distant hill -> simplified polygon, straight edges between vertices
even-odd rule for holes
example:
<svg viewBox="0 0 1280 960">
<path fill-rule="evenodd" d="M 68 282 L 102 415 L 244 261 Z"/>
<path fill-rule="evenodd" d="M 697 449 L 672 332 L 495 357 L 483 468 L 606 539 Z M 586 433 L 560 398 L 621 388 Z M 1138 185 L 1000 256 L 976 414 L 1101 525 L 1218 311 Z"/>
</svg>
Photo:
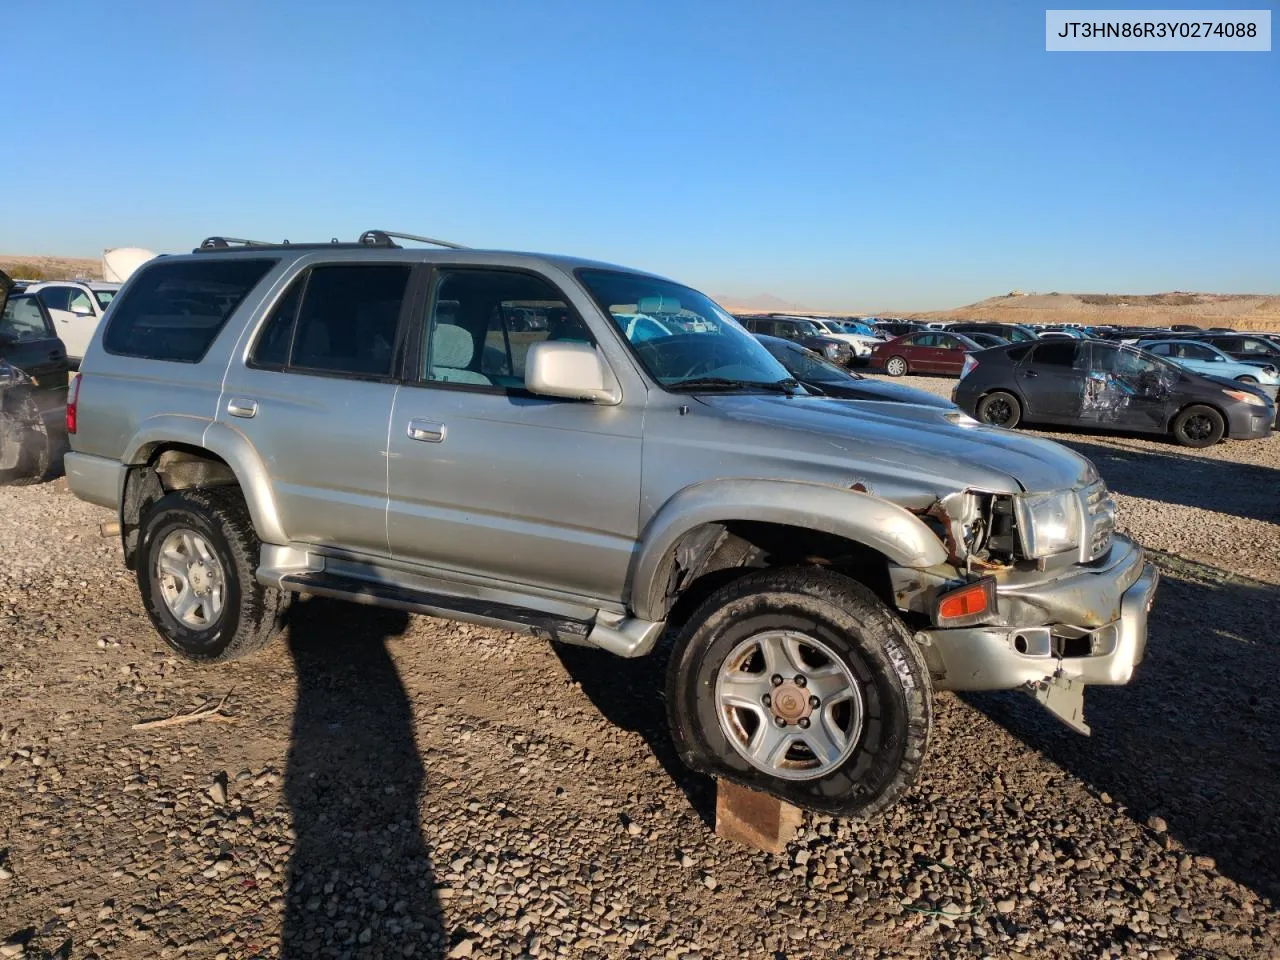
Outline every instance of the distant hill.
<svg viewBox="0 0 1280 960">
<path fill-rule="evenodd" d="M 1216 294 L 1177 292 L 1141 295 L 1117 294 L 1055 294 L 1007 294 L 955 309 L 903 314 L 908 317 L 934 319 L 978 319 L 1018 323 L 1063 323 L 1159 326 L 1181 323 L 1203 326 L 1226 326 L 1244 330 L 1280 330 L 1280 295 Z"/>
<path fill-rule="evenodd" d="M 808 313 L 813 312 L 798 304 L 787 301 L 768 293 L 762 293 L 746 298 L 729 295 L 723 295 L 712 297 L 716 302 L 732 313 Z"/>
<path fill-rule="evenodd" d="M 0 254 L 0 269 L 14 279 L 45 280 L 84 278 L 93 279 L 101 279 L 101 261 L 97 259 L 48 256 L 12 255 Z"/>
</svg>

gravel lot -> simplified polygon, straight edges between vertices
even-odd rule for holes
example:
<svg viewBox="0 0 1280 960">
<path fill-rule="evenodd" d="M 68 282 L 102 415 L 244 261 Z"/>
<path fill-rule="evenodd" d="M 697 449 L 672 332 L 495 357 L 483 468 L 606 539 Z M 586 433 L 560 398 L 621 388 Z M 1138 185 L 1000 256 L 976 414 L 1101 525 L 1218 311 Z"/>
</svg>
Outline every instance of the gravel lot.
<svg viewBox="0 0 1280 960">
<path fill-rule="evenodd" d="M 1 957 L 709 957 L 1280 957 L 1280 703 L 1275 625 L 1280 614 L 1280 437 L 1189 452 L 1152 439 L 1058 433 L 1053 436 L 1092 457 L 1119 496 L 1122 526 L 1152 549 L 1165 575 L 1153 614 L 1149 652 L 1133 686 L 1087 694 L 1091 739 L 1067 731 L 1020 694 L 940 698 L 932 758 L 920 783 L 887 817 L 865 824 L 812 816 L 784 855 L 752 854 L 711 833 L 712 785 L 678 766 L 666 737 L 654 661 L 629 662 L 476 627 L 316 601 L 296 605 L 285 638 L 255 659 L 206 669 L 170 657 L 147 621 L 116 541 L 97 535 L 108 515 L 48 485 L 0 489 L 0 934 Z M 134 731 L 131 725 L 225 697 L 233 721 Z M 947 395 L 954 381 L 908 377 L 905 381 Z"/>
</svg>

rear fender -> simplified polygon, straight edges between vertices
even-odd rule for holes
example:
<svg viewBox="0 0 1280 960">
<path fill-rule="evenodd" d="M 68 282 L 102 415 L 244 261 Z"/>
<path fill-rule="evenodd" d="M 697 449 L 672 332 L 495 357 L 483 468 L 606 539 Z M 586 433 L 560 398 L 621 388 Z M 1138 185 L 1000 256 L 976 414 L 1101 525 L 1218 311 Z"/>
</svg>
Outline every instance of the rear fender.
<svg viewBox="0 0 1280 960">
<path fill-rule="evenodd" d="M 127 449 L 122 462 L 131 465 L 143 465 L 151 462 L 157 451 L 171 444 L 179 444 L 209 451 L 227 463 L 235 474 L 259 539 L 265 543 L 284 544 L 288 541 L 282 526 L 267 468 L 250 443 L 242 434 L 223 424 L 194 417 L 163 415 L 143 421 Z"/>
</svg>

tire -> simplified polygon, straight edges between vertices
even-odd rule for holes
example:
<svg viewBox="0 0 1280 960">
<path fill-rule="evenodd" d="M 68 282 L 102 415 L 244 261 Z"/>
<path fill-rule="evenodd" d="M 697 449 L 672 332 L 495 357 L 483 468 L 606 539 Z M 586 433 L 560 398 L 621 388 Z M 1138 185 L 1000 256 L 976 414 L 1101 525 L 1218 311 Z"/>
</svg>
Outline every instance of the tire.
<svg viewBox="0 0 1280 960">
<path fill-rule="evenodd" d="M 1235 378 L 1237 382 L 1254 385 L 1258 384 L 1258 379 L 1252 376 L 1246 375 L 1242 375 Z"/>
<path fill-rule="evenodd" d="M 981 399 L 976 408 L 977 419 L 984 424 L 1013 430 L 1020 422 L 1022 415 L 1020 403 L 1013 394 L 1003 391 L 994 391 Z"/>
<path fill-rule="evenodd" d="M 894 377 L 899 377 L 909 373 L 909 366 L 905 358 L 898 356 L 893 356 L 888 359 L 885 364 L 885 370 L 888 375 Z"/>
<path fill-rule="evenodd" d="M 48 477 L 53 453 L 52 441 L 39 406 L 29 393 L 15 391 L 1 399 L 0 418 L 6 422 L 0 423 L 0 443 L 18 443 L 20 449 L 16 462 L 10 469 L 0 469 L 0 484 L 19 486 L 40 483 Z"/>
<path fill-rule="evenodd" d="M 1226 425 L 1222 415 L 1214 408 L 1204 405 L 1192 405 L 1178 414 L 1173 423 L 1172 432 L 1174 439 L 1181 445 L 1192 448 L 1206 448 L 1218 443 L 1223 437 Z"/>
<path fill-rule="evenodd" d="M 682 760 L 692 768 L 773 795 L 800 808 L 845 816 L 871 817 L 889 807 L 915 780 L 925 757 L 932 724 L 932 691 L 929 672 L 906 627 L 868 588 L 848 578 L 822 569 L 794 567 L 747 573 L 713 593 L 685 624 L 674 645 L 667 676 L 667 710 L 672 736 Z M 753 664 L 765 672 L 743 672 L 738 652 L 779 635 L 798 640 L 802 653 L 830 653 L 825 666 L 803 665 L 808 677 L 802 686 L 789 677 L 781 687 L 763 660 Z M 846 701 L 815 709 L 809 699 L 809 727 L 796 718 L 795 688 L 825 693 L 836 681 L 834 673 L 855 679 Z M 794 721 L 781 726 L 773 702 L 748 709 L 723 706 L 722 690 L 736 693 L 740 682 L 783 693 L 776 698 L 776 709 L 790 713 Z M 795 740 L 843 725 L 844 746 L 830 749 L 825 763 Z M 746 758 L 754 743 L 764 747 L 766 727 L 789 746 L 774 752 L 777 762 L 766 765 Z M 851 723 L 857 707 L 860 723 Z M 824 646 L 820 652 L 804 643 Z"/>
<path fill-rule="evenodd" d="M 255 576 L 261 550 L 247 508 L 238 488 L 193 489 L 171 492 L 157 501 L 147 511 L 141 525 L 137 576 L 143 602 L 153 624 L 162 637 L 182 657 L 197 662 L 229 661 L 260 650 L 277 632 L 291 594 L 259 584 Z M 190 565 L 186 566 L 186 589 L 179 592 L 175 578 L 161 573 L 162 549 L 171 568 L 178 550 L 189 558 L 206 557 L 206 551 L 189 549 L 190 544 L 200 542 L 206 547 L 208 560 L 199 560 L 204 571 L 198 580 Z M 180 605 L 183 598 L 198 592 L 192 586 L 205 586 L 206 605 L 194 611 L 191 620 L 205 620 L 200 624 L 178 618 L 174 604 Z M 220 595 L 209 585 L 221 585 Z M 181 545 L 186 532 L 188 546 Z"/>
</svg>

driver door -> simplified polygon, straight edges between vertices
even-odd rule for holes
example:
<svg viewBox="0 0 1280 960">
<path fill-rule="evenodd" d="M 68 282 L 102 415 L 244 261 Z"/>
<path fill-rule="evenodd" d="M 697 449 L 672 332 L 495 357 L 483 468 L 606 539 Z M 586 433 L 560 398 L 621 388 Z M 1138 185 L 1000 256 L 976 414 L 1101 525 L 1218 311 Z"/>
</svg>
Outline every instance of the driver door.
<svg viewBox="0 0 1280 960">
<path fill-rule="evenodd" d="M 390 431 L 388 536 L 393 555 L 440 575 L 528 585 L 564 595 L 617 601 L 621 597 L 638 534 L 644 396 L 632 396 L 613 406 L 533 395 L 524 388 L 525 359 L 531 344 L 545 340 L 594 341 L 562 291 L 547 278 L 524 271 L 489 268 L 442 267 L 432 275 L 426 307 L 412 334 L 411 366 L 395 399 Z"/>
</svg>

